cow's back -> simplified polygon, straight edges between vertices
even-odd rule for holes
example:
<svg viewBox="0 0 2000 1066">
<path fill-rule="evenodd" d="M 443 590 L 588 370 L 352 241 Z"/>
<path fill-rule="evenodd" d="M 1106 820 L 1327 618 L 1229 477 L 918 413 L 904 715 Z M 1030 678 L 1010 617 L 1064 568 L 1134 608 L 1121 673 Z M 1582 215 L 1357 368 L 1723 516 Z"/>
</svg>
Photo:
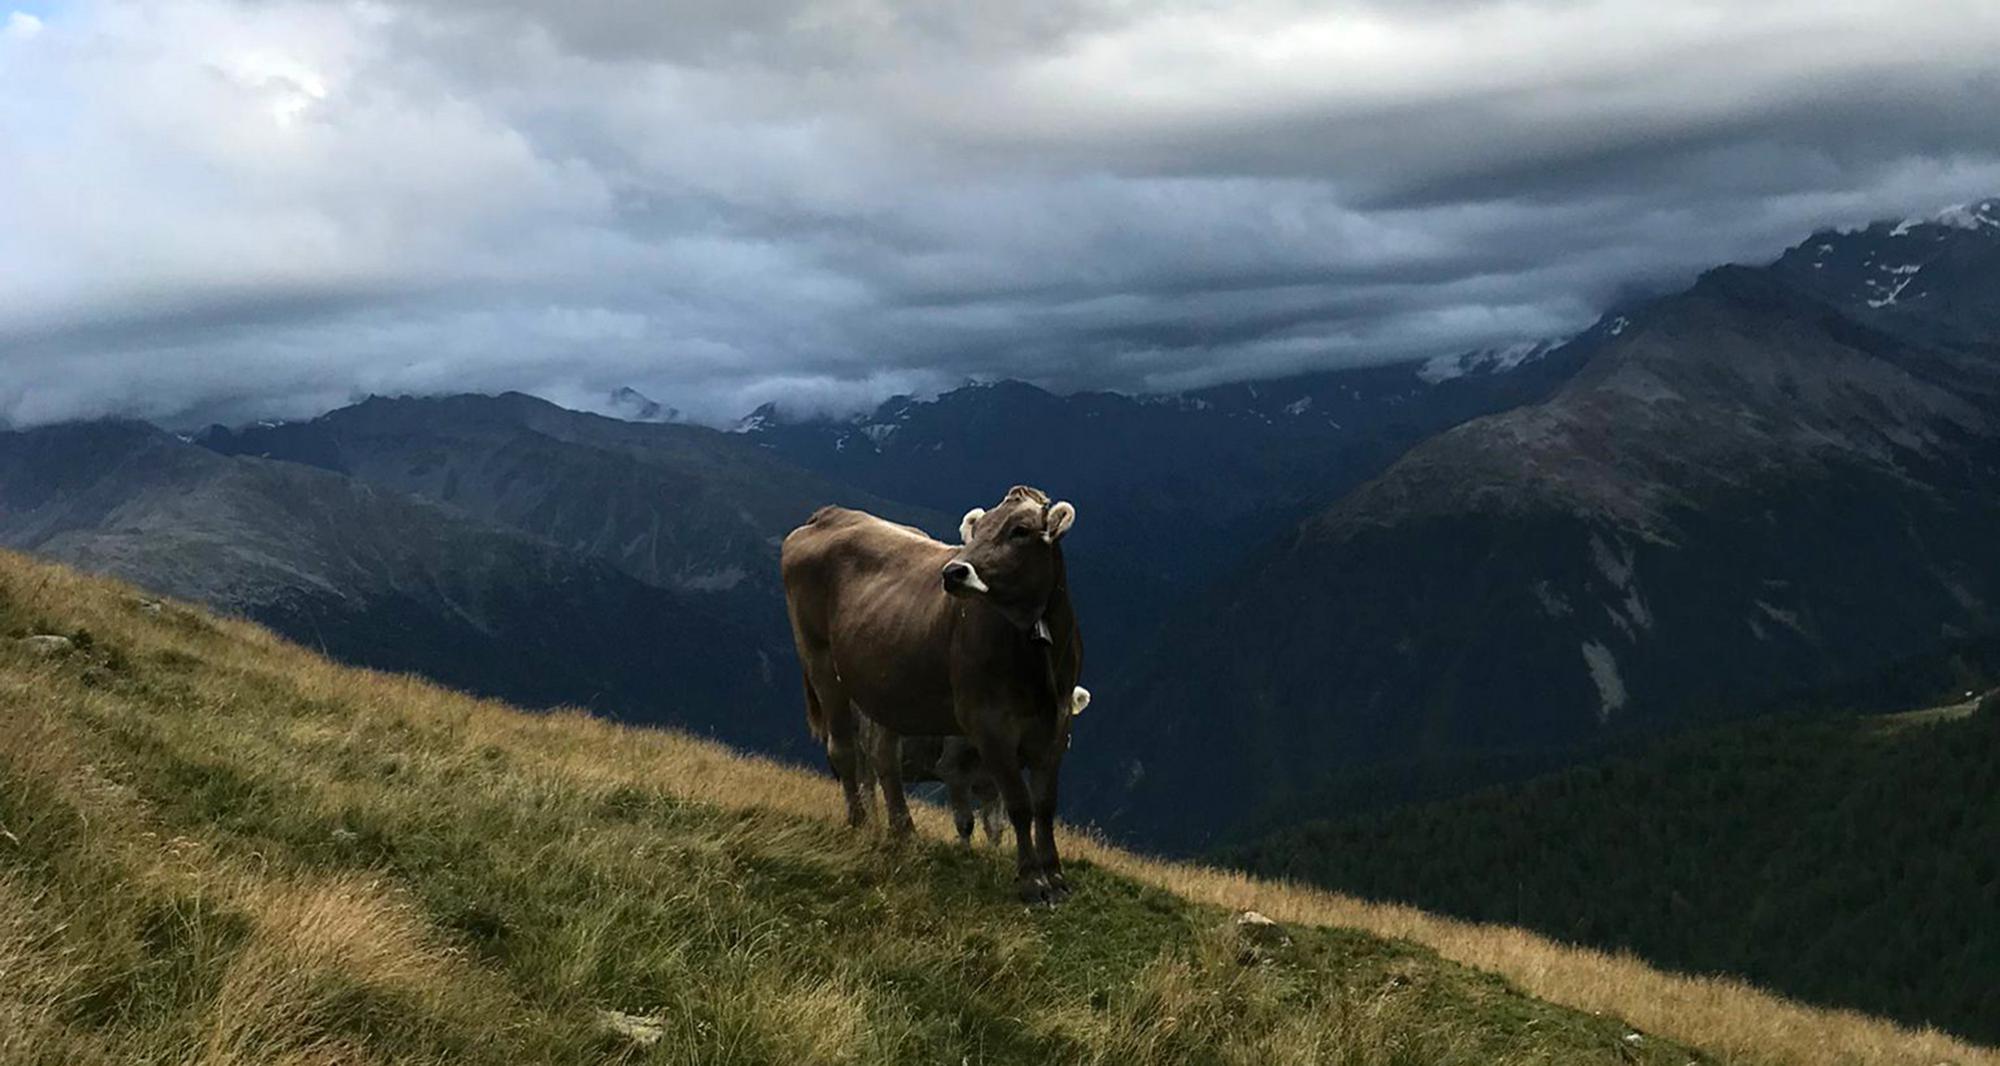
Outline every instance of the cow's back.
<svg viewBox="0 0 2000 1066">
<path fill-rule="evenodd" d="M 892 523 L 861 511 L 829 506 L 821 508 L 803 525 L 792 531 L 781 544 L 780 568 L 787 599 L 797 607 L 818 607 L 819 620 L 838 603 L 894 595 L 901 590 L 914 601 L 936 581 L 933 575 L 920 582 L 911 579 L 915 572 L 939 569 L 952 550 L 914 528 Z"/>
<path fill-rule="evenodd" d="M 951 717 L 948 659 L 951 604 L 941 588 L 941 569 L 954 550 L 917 530 L 857 511 L 828 506 L 786 537 L 781 549 L 781 568 L 789 610 L 802 656 L 829 655 L 848 695 L 865 713 L 900 732 L 949 733 L 958 729 Z"/>
</svg>

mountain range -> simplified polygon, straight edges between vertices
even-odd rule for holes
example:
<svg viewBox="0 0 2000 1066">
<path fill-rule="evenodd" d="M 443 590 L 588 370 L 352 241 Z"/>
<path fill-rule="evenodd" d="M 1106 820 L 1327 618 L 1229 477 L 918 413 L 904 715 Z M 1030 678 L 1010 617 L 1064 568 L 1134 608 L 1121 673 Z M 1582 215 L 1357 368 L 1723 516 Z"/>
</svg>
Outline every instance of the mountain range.
<svg viewBox="0 0 2000 1066">
<path fill-rule="evenodd" d="M 1084 619 L 1092 673 L 1099 678 L 1122 676 L 1134 659 L 1154 652 L 1163 624 L 1277 530 L 1371 477 L 1415 442 L 1459 422 L 1544 397 L 1577 368 L 1569 357 L 1549 357 L 1545 347 L 1505 359 L 1484 351 L 1426 363 L 1345 370 L 1168 395 L 1134 397 L 1102 392 L 1059 396 L 1016 381 L 970 386 L 927 400 L 896 396 L 855 420 L 790 420 L 769 405 L 746 419 L 742 435 L 801 466 L 873 493 L 956 516 L 999 499 L 1014 483 L 1034 484 L 1079 504 L 1081 533 L 1065 541 L 1072 584 L 1092 608 Z"/>
<path fill-rule="evenodd" d="M 2000 632 L 2000 316 L 2000 214 L 1990 202 L 1940 219 L 1817 234 L 1767 268 L 1718 267 L 1687 289 L 1610 318 L 1550 355 L 1583 365 L 1548 399 L 1460 425 L 1422 442 L 1373 480 L 1291 525 L 1179 620 L 1164 645 L 1182 649 L 1106 700 L 1103 750 L 1118 753 L 1119 771 L 1093 775 L 1107 817 L 1176 847 L 1220 839 L 1245 820 L 1311 812 L 1355 768 L 1584 746 L 1620 731 L 1653 731 L 1760 709 L 1792 692 L 1854 685 Z"/>
<path fill-rule="evenodd" d="M 1462 784 L 1581 757 L 1595 744 L 1760 710 L 1806 692 L 1858 691 L 1892 674 L 1917 689 L 1943 675 L 1926 669 L 2000 634 L 2000 559 L 1990 546 L 2000 488 L 2000 207 L 1989 201 L 1920 220 L 1816 233 L 1766 267 L 1717 267 L 1683 291 L 1620 308 L 1580 335 L 1424 360 L 1147 396 L 1052 392 L 1005 380 L 887 401 L 857 418 L 800 417 L 762 407 L 730 432 L 695 425 L 632 389 L 606 398 L 617 418 L 568 410 L 526 395 L 372 398 L 307 421 L 209 429 L 184 439 L 134 422 L 76 424 L 0 434 L 0 541 L 244 614 L 355 663 L 407 671 L 536 706 L 576 704 L 631 721 L 679 723 L 753 749 L 810 760 L 774 564 L 781 536 L 823 503 L 858 505 L 950 537 L 959 514 L 1026 482 L 1078 503 L 1080 522 L 1066 544 L 1097 697 L 1072 754 L 1075 812 L 1158 848 L 1197 849 L 1354 806 L 1360 780 L 1392 799 L 1479 765 Z"/>
</svg>

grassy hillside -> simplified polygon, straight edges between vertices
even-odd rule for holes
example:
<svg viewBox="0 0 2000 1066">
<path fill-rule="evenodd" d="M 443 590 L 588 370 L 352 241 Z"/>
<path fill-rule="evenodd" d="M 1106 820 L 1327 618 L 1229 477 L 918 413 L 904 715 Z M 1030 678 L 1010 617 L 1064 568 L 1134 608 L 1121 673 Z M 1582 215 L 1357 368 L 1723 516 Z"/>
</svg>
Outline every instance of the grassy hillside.
<svg viewBox="0 0 2000 1066">
<path fill-rule="evenodd" d="M 1728 982 L 1683 979 L 1506 929 L 1476 927 L 1197 868 L 1157 864 L 1077 838 L 1074 902 L 1050 911 L 1010 903 L 1008 865 L 998 852 L 945 845 L 942 818 L 923 811 L 924 842 L 900 846 L 835 827 L 836 791 L 825 779 L 671 733 L 624 729 L 575 715 L 532 716 L 413 681 L 336 666 L 251 626 L 145 600 L 126 587 L 0 553 L 0 1063 L 730 1062 L 1917 1063 L 2000 1062 L 1991 1052 L 1854 1015 L 1807 1010 Z M 1233 912 L 1251 906 L 1285 923 L 1282 940 L 1239 934 Z M 47 652 L 21 636 L 67 633 L 73 646 Z"/>
<path fill-rule="evenodd" d="M 1768 719 L 1691 736 L 1640 753 L 1457 799 L 1284 831 L 1228 856 L 1255 871 L 1298 877 L 1371 897 L 1400 899 L 1476 920 L 1504 921 L 1691 970 L 1731 972 L 1812 1000 L 1844 1004 L 2000 1041 L 2000 695 L 1930 711 L 1832 720 Z"/>
</svg>

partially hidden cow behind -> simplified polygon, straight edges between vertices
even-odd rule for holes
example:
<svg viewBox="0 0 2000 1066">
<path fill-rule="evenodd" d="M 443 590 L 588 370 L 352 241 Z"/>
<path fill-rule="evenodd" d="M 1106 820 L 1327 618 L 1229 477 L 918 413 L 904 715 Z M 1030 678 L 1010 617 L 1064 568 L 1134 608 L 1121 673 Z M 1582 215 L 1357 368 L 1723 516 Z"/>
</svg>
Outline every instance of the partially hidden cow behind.
<svg viewBox="0 0 2000 1066">
<path fill-rule="evenodd" d="M 898 752 L 898 776 L 903 786 L 934 782 L 944 784 L 955 830 L 961 842 L 969 844 L 976 824 L 983 827 L 989 843 L 998 843 L 1004 831 L 1004 809 L 996 781 L 987 773 L 976 748 L 968 738 L 952 736 L 902 736 L 895 740 L 881 735 L 884 729 L 865 716 L 857 716 L 856 756 L 864 806 L 873 809 L 872 792 L 883 777 L 875 753 L 895 748 Z"/>
<path fill-rule="evenodd" d="M 969 843 L 976 825 L 982 827 L 989 843 L 998 843 L 1003 831 L 1004 808 L 997 785 L 970 740 L 961 736 L 900 736 L 900 743 L 880 735 L 883 729 L 865 716 L 857 716 L 856 757 L 866 765 L 857 771 L 861 778 L 864 806 L 872 809 L 871 791 L 881 777 L 871 752 L 897 746 L 900 780 L 905 785 L 933 782 L 944 784 L 956 832 L 962 843 Z M 1074 687 L 1068 713 L 1078 715 L 1088 706 L 1092 695 L 1085 687 Z"/>
<path fill-rule="evenodd" d="M 788 611 L 804 675 L 808 720 L 841 781 L 850 825 L 867 821 L 861 758 L 857 758 L 857 713 L 875 724 L 870 762 L 880 782 L 890 831 L 906 835 L 913 827 L 902 787 L 897 739 L 904 735 L 966 737 L 995 783 L 1015 833 L 1018 889 L 1025 900 L 1055 902 L 1068 894 L 1053 833 L 1060 764 L 1068 742 L 1072 693 L 1080 676 L 1082 643 L 1068 588 L 1061 543 L 1076 518 L 1075 507 L 1027 486 L 1015 486 L 992 510 L 974 508 L 963 517 L 960 546 L 945 545 L 918 530 L 851 509 L 824 507 L 785 539 L 780 558 Z"/>
</svg>

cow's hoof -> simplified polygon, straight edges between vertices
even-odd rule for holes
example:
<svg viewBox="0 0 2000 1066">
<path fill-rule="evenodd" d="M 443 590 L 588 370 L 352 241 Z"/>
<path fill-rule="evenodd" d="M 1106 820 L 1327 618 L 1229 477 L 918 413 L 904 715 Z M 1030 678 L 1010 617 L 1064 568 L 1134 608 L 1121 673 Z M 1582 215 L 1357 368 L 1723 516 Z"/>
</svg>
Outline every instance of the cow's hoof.
<svg viewBox="0 0 2000 1066">
<path fill-rule="evenodd" d="M 1047 876 L 1046 881 L 1049 893 L 1049 902 L 1058 903 L 1068 899 L 1072 893 L 1070 888 L 1062 874 L 1058 872 Z"/>
<path fill-rule="evenodd" d="M 1047 879 L 1038 876 L 1031 878 L 1024 878 L 1019 883 L 1019 891 L 1022 902 L 1029 905 L 1043 905 L 1054 906 L 1067 896 L 1067 890 L 1058 892 Z"/>
</svg>

